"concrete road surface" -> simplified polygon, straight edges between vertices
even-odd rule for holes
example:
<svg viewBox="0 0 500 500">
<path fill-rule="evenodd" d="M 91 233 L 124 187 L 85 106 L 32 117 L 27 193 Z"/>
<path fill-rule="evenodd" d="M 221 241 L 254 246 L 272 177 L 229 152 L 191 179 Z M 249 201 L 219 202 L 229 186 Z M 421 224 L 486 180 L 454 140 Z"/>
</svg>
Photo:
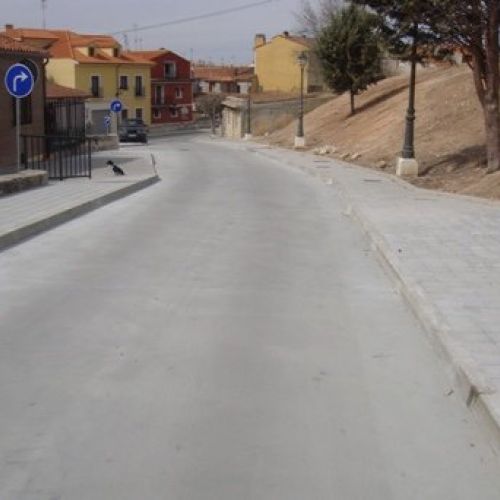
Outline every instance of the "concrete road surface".
<svg viewBox="0 0 500 500">
<path fill-rule="evenodd" d="M 162 182 L 31 240 L 0 254 L 0 500 L 497 500 L 500 496 L 500 466 L 486 435 L 451 388 L 445 368 L 434 353 L 420 327 L 375 258 L 357 226 L 345 214 L 334 189 L 292 169 L 270 162 L 255 154 L 200 137 L 184 136 L 152 143 L 150 149 L 157 154 Z"/>
</svg>

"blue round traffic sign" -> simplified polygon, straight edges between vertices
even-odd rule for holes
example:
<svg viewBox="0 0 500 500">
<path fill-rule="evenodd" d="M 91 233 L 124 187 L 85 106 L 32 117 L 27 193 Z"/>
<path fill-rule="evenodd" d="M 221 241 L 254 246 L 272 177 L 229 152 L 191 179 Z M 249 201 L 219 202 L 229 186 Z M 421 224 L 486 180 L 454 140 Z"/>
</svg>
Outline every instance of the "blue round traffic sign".
<svg viewBox="0 0 500 500">
<path fill-rule="evenodd" d="M 6 88 L 10 95 L 16 98 L 24 98 L 31 94 L 33 90 L 35 81 L 33 74 L 29 68 L 22 64 L 18 63 L 13 65 L 7 70 L 4 81 Z"/>
<path fill-rule="evenodd" d="M 122 110 L 123 106 L 122 102 L 121 101 L 117 99 L 118 100 L 113 100 L 110 105 L 110 110 L 113 112 L 118 113 Z"/>
</svg>

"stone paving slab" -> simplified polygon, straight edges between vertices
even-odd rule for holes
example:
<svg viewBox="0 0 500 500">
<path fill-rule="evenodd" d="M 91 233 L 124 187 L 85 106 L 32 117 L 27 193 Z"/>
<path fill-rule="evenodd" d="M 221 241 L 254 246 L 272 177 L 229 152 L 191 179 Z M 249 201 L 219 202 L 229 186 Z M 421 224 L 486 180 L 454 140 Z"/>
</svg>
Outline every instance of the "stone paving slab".
<svg viewBox="0 0 500 500">
<path fill-rule="evenodd" d="M 294 151 L 270 148 L 262 145 L 236 143 L 252 152 L 300 168 L 330 185 L 343 196 L 347 207 L 346 215 L 350 215 L 360 223 L 413 309 L 424 325 L 432 342 L 447 361 L 458 388 L 463 394 L 468 405 L 490 425 L 495 434 L 497 448 L 500 442 L 500 203 L 463 196 L 434 192 L 415 187 L 393 176 L 343 162 Z"/>
<path fill-rule="evenodd" d="M 139 151 L 99 152 L 94 157 L 94 167 L 91 179 L 85 178 L 75 178 L 62 181 L 51 181 L 46 186 L 10 195 L 0 197 L 0 250 L 41 232 L 157 182 L 159 178 L 148 154 Z M 124 177 L 117 177 L 105 164 L 110 158 L 127 172 Z"/>
</svg>

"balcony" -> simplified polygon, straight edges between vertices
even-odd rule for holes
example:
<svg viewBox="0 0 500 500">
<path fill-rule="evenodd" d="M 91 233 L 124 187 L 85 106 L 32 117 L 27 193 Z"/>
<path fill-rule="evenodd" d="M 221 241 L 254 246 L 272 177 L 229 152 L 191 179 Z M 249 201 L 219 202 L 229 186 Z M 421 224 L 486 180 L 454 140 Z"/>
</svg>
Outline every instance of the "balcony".
<svg viewBox="0 0 500 500">
<path fill-rule="evenodd" d="M 101 87 L 92 86 L 90 89 L 90 94 L 92 98 L 102 98 L 104 94 L 103 92 L 103 88 Z"/>
<path fill-rule="evenodd" d="M 152 106 L 160 107 L 161 106 L 165 106 L 166 104 L 166 98 L 164 97 L 162 98 L 154 98 L 152 102 Z"/>
<path fill-rule="evenodd" d="M 145 97 L 146 95 L 146 91 L 144 86 L 137 87 L 136 85 L 134 93 L 136 98 L 137 97 Z"/>
</svg>

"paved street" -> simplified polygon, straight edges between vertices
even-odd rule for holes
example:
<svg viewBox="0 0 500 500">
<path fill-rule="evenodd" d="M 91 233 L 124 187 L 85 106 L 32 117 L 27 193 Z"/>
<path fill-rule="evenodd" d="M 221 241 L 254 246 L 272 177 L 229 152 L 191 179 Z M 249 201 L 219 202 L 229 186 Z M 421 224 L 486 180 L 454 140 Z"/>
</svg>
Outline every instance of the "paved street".
<svg viewBox="0 0 500 500">
<path fill-rule="evenodd" d="M 360 228 L 345 214 L 345 205 L 336 191 L 299 171 L 241 148 L 227 147 L 204 136 L 183 136 L 151 143 L 150 150 L 157 155 L 162 182 L 0 253 L 0 500 L 408 500 L 497 500 L 500 496 L 500 464 L 484 432 L 451 386 L 451 379 L 421 327 L 378 262 Z"/>
</svg>

